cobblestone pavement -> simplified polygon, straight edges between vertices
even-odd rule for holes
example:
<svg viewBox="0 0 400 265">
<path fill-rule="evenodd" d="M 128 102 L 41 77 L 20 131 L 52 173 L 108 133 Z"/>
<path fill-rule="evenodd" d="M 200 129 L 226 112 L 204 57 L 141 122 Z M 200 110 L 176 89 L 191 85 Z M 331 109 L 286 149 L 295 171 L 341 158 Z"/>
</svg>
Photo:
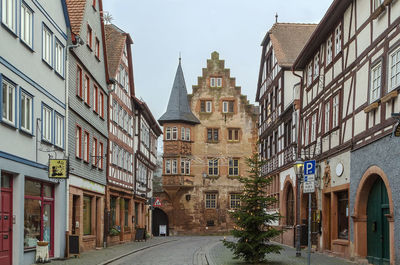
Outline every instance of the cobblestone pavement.
<svg viewBox="0 0 400 265">
<path fill-rule="evenodd" d="M 221 237 L 211 236 L 187 236 L 185 237 L 175 237 L 176 241 L 161 245 L 154 248 L 150 248 L 127 256 L 112 263 L 109 265 L 187 265 L 207 265 L 206 254 L 207 246 L 215 244 L 220 241 Z"/>
<path fill-rule="evenodd" d="M 268 254 L 268 265 L 302 265 L 307 264 L 307 255 L 306 251 L 302 251 L 302 256 L 298 258 L 295 255 L 296 252 L 294 248 L 283 246 L 284 250 L 279 254 Z M 209 253 L 208 251 L 209 263 L 211 265 L 244 265 L 247 263 L 233 259 L 232 252 L 228 249 L 221 242 L 213 245 L 214 246 L 209 246 Z M 355 264 L 347 260 L 328 256 L 328 255 L 316 253 L 311 253 L 311 264 L 316 265 L 342 265 Z"/>
<path fill-rule="evenodd" d="M 102 249 L 84 252 L 78 258 L 72 257 L 67 260 L 51 260 L 51 264 L 56 265 L 103 265 L 108 264 L 107 261 L 117 258 L 135 251 L 144 251 L 141 249 L 156 248 L 164 244 L 168 244 L 172 241 L 177 239 L 173 237 L 155 237 L 144 242 L 131 242 L 117 245 Z"/>
</svg>

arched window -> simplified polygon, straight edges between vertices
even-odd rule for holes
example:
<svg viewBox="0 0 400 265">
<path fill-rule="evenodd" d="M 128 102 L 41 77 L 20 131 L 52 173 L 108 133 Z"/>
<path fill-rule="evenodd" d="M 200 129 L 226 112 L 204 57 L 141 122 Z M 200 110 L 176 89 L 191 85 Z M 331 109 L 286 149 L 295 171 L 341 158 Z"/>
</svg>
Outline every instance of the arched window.
<svg viewBox="0 0 400 265">
<path fill-rule="evenodd" d="M 289 184 L 287 189 L 286 198 L 286 225 L 290 226 L 294 225 L 294 196 L 293 189 L 291 184 Z"/>
</svg>

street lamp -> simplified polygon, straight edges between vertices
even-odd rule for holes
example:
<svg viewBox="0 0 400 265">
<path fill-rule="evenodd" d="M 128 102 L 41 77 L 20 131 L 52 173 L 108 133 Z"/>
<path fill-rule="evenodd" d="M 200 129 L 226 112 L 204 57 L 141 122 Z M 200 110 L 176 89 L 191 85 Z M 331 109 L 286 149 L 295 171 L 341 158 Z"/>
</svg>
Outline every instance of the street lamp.
<svg viewBox="0 0 400 265">
<path fill-rule="evenodd" d="M 302 159 L 301 158 L 297 158 L 293 165 L 294 171 L 296 175 L 296 257 L 300 257 L 301 256 L 300 237 L 300 209 L 300 184 L 302 176 L 302 172 L 304 163 Z"/>
</svg>

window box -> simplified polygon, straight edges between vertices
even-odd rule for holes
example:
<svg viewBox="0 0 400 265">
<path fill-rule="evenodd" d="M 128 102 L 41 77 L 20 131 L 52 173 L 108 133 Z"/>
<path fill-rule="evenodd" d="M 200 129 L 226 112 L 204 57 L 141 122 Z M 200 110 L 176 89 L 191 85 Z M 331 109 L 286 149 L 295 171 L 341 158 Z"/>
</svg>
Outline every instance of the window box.
<svg viewBox="0 0 400 265">
<path fill-rule="evenodd" d="M 365 108 L 364 107 L 364 112 L 367 113 L 368 113 L 378 108 L 379 104 L 378 102 L 375 102 L 371 104 Z"/>
</svg>

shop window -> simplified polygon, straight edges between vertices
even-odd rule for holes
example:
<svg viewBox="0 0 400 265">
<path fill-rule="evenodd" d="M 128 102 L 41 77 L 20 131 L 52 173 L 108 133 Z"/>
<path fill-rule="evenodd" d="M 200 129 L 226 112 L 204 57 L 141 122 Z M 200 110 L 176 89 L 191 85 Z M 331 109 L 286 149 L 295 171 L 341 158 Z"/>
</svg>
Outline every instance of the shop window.
<svg viewBox="0 0 400 265">
<path fill-rule="evenodd" d="M 343 239 L 348 239 L 348 225 L 349 209 L 348 194 L 348 190 L 337 193 L 338 207 L 338 238 Z"/>
<path fill-rule="evenodd" d="M 116 210 L 117 198 L 113 196 L 110 196 L 110 222 L 109 229 L 112 229 L 116 224 Z"/>
<path fill-rule="evenodd" d="M 91 207 L 92 201 L 92 197 L 86 196 L 87 195 L 83 196 L 83 233 L 84 235 L 88 235 L 92 234 L 92 216 L 91 212 L 92 208 Z"/>
<path fill-rule="evenodd" d="M 53 186 L 42 182 L 28 179 L 25 180 L 24 207 L 24 248 L 28 249 L 36 247 L 37 241 L 45 241 L 49 242 L 49 253 L 51 257 L 53 254 L 53 239 L 54 241 L 52 222 L 53 224 L 54 215 L 53 211 L 54 207 L 54 199 Z"/>
<path fill-rule="evenodd" d="M 215 193 L 207 193 L 206 196 L 206 208 L 216 208 L 216 202 L 217 194 Z"/>
<path fill-rule="evenodd" d="M 236 209 L 240 207 L 240 194 L 231 194 L 230 197 L 230 208 L 232 209 Z"/>
</svg>

